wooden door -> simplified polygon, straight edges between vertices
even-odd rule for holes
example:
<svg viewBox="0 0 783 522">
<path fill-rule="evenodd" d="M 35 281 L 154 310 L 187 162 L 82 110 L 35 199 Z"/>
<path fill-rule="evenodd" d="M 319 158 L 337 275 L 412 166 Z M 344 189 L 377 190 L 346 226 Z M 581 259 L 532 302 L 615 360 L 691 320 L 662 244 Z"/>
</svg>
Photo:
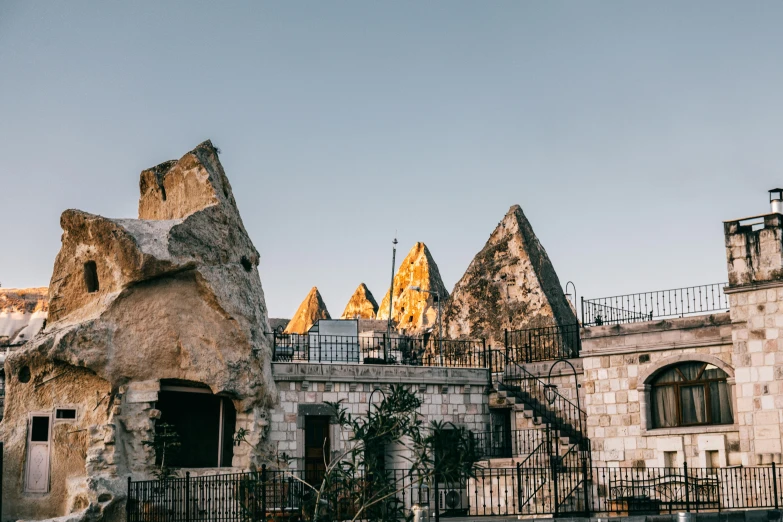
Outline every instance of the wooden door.
<svg viewBox="0 0 783 522">
<path fill-rule="evenodd" d="M 329 433 L 330 416 L 305 416 L 305 473 L 307 482 L 314 486 L 319 485 L 323 479 L 326 467 L 326 463 L 329 459 L 330 446 Z"/>
<path fill-rule="evenodd" d="M 28 423 L 28 445 L 26 465 L 25 491 L 36 493 L 46 493 L 49 489 L 50 460 L 51 414 L 31 414 Z"/>
</svg>

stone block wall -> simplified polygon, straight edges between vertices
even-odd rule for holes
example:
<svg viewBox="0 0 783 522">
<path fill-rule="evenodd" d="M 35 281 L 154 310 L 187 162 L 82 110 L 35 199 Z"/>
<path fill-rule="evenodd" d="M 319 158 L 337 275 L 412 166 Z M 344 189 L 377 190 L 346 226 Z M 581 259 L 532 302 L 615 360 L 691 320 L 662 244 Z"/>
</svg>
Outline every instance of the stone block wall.
<svg viewBox="0 0 783 522">
<path fill-rule="evenodd" d="M 593 463 L 597 466 L 648 467 L 679 466 L 686 461 L 690 466 L 703 467 L 710 465 L 709 459 L 716 454 L 721 466 L 746 463 L 747 433 L 742 434 L 736 422 L 739 417 L 736 400 L 732 405 L 736 424 L 652 429 L 649 407 L 649 381 L 657 371 L 671 364 L 692 360 L 712 363 L 727 372 L 729 388 L 733 390 L 735 372 L 733 359 L 732 328 L 728 313 L 712 315 L 587 328 L 583 331 L 584 399 L 587 413 L 588 435 L 592 444 Z"/>
<path fill-rule="evenodd" d="M 372 393 L 376 390 L 387 390 L 393 384 L 407 385 L 423 400 L 420 412 L 426 425 L 435 420 L 452 423 L 476 432 L 489 430 L 489 408 L 487 394 L 488 375 L 485 369 L 440 368 L 400 366 L 334 364 L 273 363 L 273 372 L 279 391 L 279 403 L 271 412 L 268 439 L 277 447 L 277 451 L 293 458 L 291 466 L 298 469 L 303 466 L 305 420 L 308 415 L 330 415 L 332 410 L 324 403 L 341 401 L 346 409 L 353 415 L 362 415 L 367 413 L 371 396 L 374 404 L 381 401 L 382 393 Z M 341 431 L 333 417 L 330 432 L 332 458 L 343 452 L 350 433 Z M 390 464 L 403 466 L 404 452 L 400 452 Z"/>
<path fill-rule="evenodd" d="M 737 417 L 741 438 L 742 450 L 748 454 L 747 465 L 781 463 L 781 439 L 783 435 L 783 419 L 781 415 L 783 408 L 783 281 L 764 284 L 735 288 L 727 290 L 730 299 L 734 346 L 732 361 L 736 369 L 736 389 Z"/>
</svg>

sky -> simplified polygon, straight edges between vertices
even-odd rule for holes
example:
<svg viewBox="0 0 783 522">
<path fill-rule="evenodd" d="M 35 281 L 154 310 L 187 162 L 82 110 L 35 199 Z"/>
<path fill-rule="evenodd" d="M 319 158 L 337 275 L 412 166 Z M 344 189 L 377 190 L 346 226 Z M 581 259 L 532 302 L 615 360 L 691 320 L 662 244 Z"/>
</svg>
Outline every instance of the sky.
<svg viewBox="0 0 783 522">
<path fill-rule="evenodd" d="M 182 155 L 207 138 L 218 146 L 245 225 L 261 257 L 259 269 L 270 317 L 290 317 L 311 287 L 317 285 L 332 315 L 338 317 L 357 285 L 365 281 L 379 302 L 389 286 L 393 237 L 399 239 L 398 264 L 417 240 L 428 244 L 447 287 L 452 288 L 512 204 L 521 205 L 564 284 L 574 281 L 578 296 L 587 298 L 721 282 L 727 280 L 722 221 L 768 212 L 768 189 L 783 185 L 783 2 L 455 1 L 407 2 L 34 2 L 0 1 L 0 283 L 4 287 L 47 286 L 60 244 L 59 214 L 70 207 L 110 217 L 136 217 L 139 171 Z"/>
</svg>

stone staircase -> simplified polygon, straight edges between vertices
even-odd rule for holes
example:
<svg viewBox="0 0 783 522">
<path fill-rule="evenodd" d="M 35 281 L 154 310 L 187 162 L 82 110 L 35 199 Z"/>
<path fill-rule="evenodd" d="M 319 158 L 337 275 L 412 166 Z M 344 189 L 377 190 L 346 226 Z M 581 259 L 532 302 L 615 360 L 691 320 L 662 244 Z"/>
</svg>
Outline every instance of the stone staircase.
<svg viewBox="0 0 783 522">
<path fill-rule="evenodd" d="M 584 414 L 577 406 L 561 395 L 554 389 L 513 361 L 506 361 L 504 371 L 495 375 L 489 403 L 491 409 L 503 408 L 522 413 L 516 416 L 516 429 L 539 429 L 546 434 L 545 444 L 538 447 L 535 453 L 514 455 L 509 459 L 489 459 L 486 464 L 491 467 L 512 466 L 517 468 L 517 484 L 516 499 L 519 518 L 542 518 L 548 515 L 584 513 L 586 509 L 585 484 L 591 478 L 583 476 L 590 467 L 590 444 L 583 427 Z"/>
</svg>

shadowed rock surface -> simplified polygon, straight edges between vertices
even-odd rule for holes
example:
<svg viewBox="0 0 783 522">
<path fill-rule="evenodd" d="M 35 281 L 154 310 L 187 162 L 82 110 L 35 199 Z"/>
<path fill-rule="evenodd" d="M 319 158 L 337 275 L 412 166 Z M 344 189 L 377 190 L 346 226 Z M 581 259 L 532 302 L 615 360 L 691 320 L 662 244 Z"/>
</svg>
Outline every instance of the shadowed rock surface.
<svg viewBox="0 0 783 522">
<path fill-rule="evenodd" d="M 357 288 L 350 299 L 343 312 L 341 319 L 375 319 L 378 311 L 378 305 L 372 294 L 365 284 L 361 283 Z"/>
<path fill-rule="evenodd" d="M 303 301 L 290 321 L 285 328 L 284 333 L 291 334 L 305 334 L 319 319 L 331 319 L 331 317 L 317 287 L 312 287 L 310 291 Z"/>
<path fill-rule="evenodd" d="M 438 292 L 442 301 L 443 311 L 448 298 L 449 294 L 442 280 L 437 266 L 430 252 L 424 243 L 417 242 L 402 262 L 394 278 L 394 294 L 392 314 L 392 320 L 397 329 L 413 334 L 420 333 L 426 329 L 437 326 L 437 300 L 433 294 L 423 291 L 414 290 L 409 287 L 416 286 L 423 290 Z M 377 320 L 388 320 L 389 314 L 389 292 L 388 289 L 378 309 Z"/>
<path fill-rule="evenodd" d="M 198 384 L 232 399 L 237 413 L 237 427 L 246 430 L 249 444 L 233 449 L 233 466 L 246 469 L 259 460 L 249 449 L 261 445 L 268 407 L 276 401 L 276 388 L 271 374 L 267 311 L 257 267 L 260 258 L 244 227 L 228 181 L 212 144 L 207 140 L 177 161 L 169 161 L 141 173 L 138 219 L 112 219 L 71 209 L 61 214 L 62 246 L 56 259 L 49 288 L 50 313 L 46 328 L 21 350 L 10 354 L 5 364 L 7 387 L 5 417 L 0 428 L 5 445 L 4 495 L 16 518 L 43 518 L 81 511 L 84 520 L 114 520 L 122 509 L 128 477 L 148 478 L 156 459 L 151 449 L 142 444 L 155 430 L 155 402 L 161 379 Z M 45 497 L 22 496 L 28 411 L 49 411 L 61 404 L 76 405 L 78 414 L 73 424 L 55 426 L 54 440 L 68 436 L 68 444 L 52 445 L 50 489 Z"/>
<path fill-rule="evenodd" d="M 497 344 L 503 342 L 505 330 L 529 328 L 557 325 L 571 325 L 577 322 L 572 307 L 566 298 L 559 280 L 550 260 L 519 205 L 513 205 L 498 225 L 483 248 L 474 258 L 463 276 L 455 285 L 443 319 L 445 330 L 451 338 L 465 337 L 484 338 Z"/>
<path fill-rule="evenodd" d="M 48 311 L 48 287 L 38 287 L 36 288 L 0 288 L 0 346 L 12 346 L 22 344 L 32 338 L 38 333 L 45 323 Z"/>
</svg>

